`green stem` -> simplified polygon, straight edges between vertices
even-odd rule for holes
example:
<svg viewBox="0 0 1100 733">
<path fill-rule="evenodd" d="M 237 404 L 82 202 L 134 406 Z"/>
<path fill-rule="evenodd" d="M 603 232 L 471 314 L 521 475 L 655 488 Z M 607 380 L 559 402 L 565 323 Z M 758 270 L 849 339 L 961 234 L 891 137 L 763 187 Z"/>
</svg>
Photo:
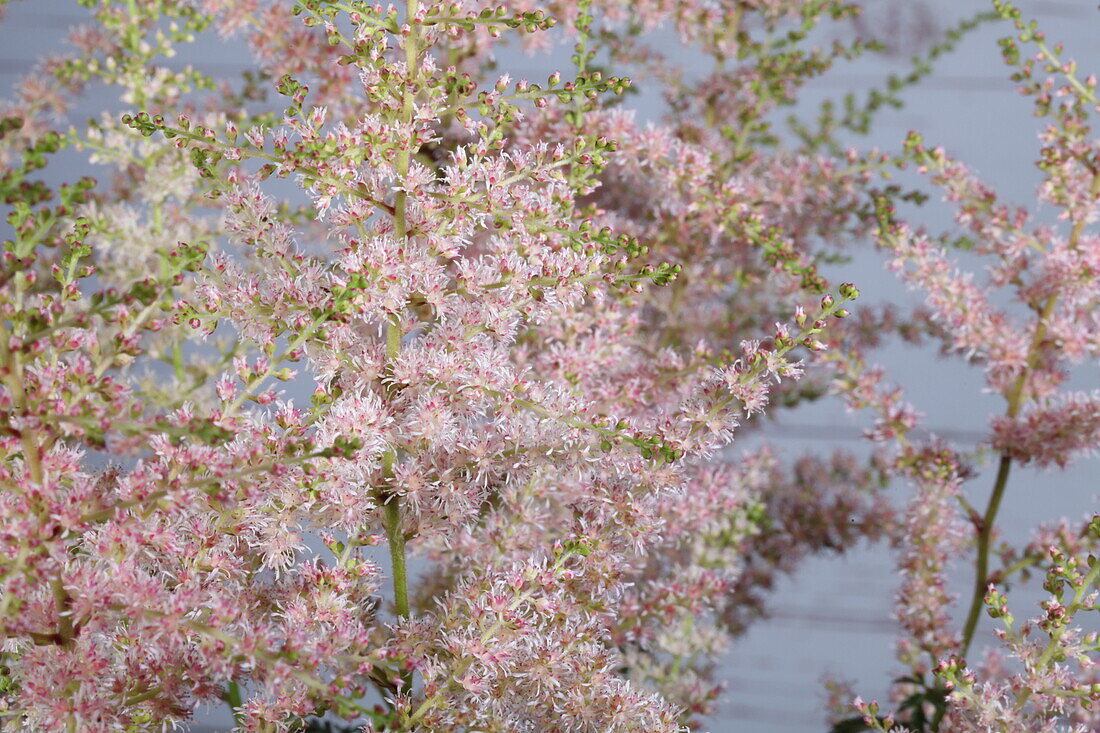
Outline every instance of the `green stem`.
<svg viewBox="0 0 1100 733">
<path fill-rule="evenodd" d="M 408 594 L 407 571 L 405 552 L 405 537 L 400 525 L 400 510 L 398 498 L 393 496 L 385 506 L 385 526 L 389 541 L 389 545 L 393 570 L 393 579 L 395 594 L 395 604 L 396 612 L 399 617 L 407 617 L 410 612 Z"/>
<path fill-rule="evenodd" d="M 975 585 L 965 626 L 959 656 L 964 658 L 973 639 L 989 580 L 988 561 L 993 529 L 1001 501 L 1006 487 L 1012 460 L 1007 454 L 1002 454 L 993 490 L 979 529 L 977 552 Z M 1015 418 L 1024 404 L 1027 379 L 1030 372 L 1037 365 L 1039 349 L 1047 335 L 1047 325 L 1053 315 L 1059 296 L 1053 293 L 1043 304 L 1024 366 L 1007 397 L 1006 418 Z M 1069 237 L 1069 248 L 1076 250 L 1084 229 L 1085 221 L 1082 217 L 1074 224 Z M 1100 172 L 1094 174 L 1090 186 L 1090 196 L 1094 198 L 1100 195 Z"/>
<path fill-rule="evenodd" d="M 238 727 L 244 727 L 244 722 L 243 714 L 240 709 L 243 703 L 240 687 L 236 681 L 231 680 L 227 684 L 222 696 L 223 701 L 230 705 L 235 722 Z"/>
<path fill-rule="evenodd" d="M 9 393 L 14 413 L 30 413 L 30 401 L 24 389 L 24 371 L 21 356 L 10 352 L 7 345 L 9 337 L 6 327 L 0 326 L 0 364 L 5 368 L 6 374 L 2 380 Z M 19 432 L 24 466 L 27 475 L 45 496 L 47 475 L 42 460 L 46 451 L 36 430 L 24 426 Z M 75 631 L 70 613 L 71 599 L 64 585 L 63 567 L 59 567 L 50 582 L 51 589 L 58 611 L 57 642 L 60 646 L 69 646 L 75 637 Z M 37 500 L 38 506 L 36 513 L 40 522 L 45 525 L 49 517 L 48 505 L 42 500 Z"/>
<path fill-rule="evenodd" d="M 384 510 L 384 527 L 388 539 L 393 577 L 395 611 L 399 618 L 406 618 L 411 614 L 408 593 L 408 576 L 406 560 L 406 538 L 401 522 L 401 497 L 391 488 L 386 492 Z M 420 49 L 420 29 L 418 24 L 410 23 L 411 30 L 404 43 L 405 57 L 409 78 L 406 82 L 400 119 L 407 125 L 412 122 L 415 111 L 415 97 L 409 86 L 418 72 Z M 393 211 L 396 237 L 403 239 L 409 237 L 407 211 L 408 195 L 403 184 L 395 194 Z M 387 356 L 391 362 L 399 355 L 401 335 L 400 319 L 395 315 L 387 327 Z M 412 156 L 412 148 L 406 147 L 399 152 L 396 164 L 396 178 L 403 183 L 408 177 Z M 385 475 L 392 479 L 397 458 L 396 451 L 391 449 L 383 458 Z M 410 21 L 419 13 L 419 0 L 406 0 L 406 16 Z M 412 687 L 412 672 L 402 672 L 401 676 L 404 692 L 409 693 Z"/>
<path fill-rule="evenodd" d="M 992 533 L 995 521 L 1006 488 L 1011 467 L 1012 459 L 1002 454 L 993 490 L 979 529 L 978 550 L 976 565 L 975 585 L 967 618 L 964 628 L 961 655 L 965 655 L 972 641 L 983 604 L 989 578 L 988 565 Z"/>
</svg>

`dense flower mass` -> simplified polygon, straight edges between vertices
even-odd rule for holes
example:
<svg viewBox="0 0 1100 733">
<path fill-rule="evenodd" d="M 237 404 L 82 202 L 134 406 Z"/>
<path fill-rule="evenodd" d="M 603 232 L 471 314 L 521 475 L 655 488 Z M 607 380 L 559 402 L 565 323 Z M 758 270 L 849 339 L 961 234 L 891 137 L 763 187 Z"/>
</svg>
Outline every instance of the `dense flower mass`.
<svg viewBox="0 0 1100 733">
<path fill-rule="evenodd" d="M 10 229 L 0 273 L 0 727 L 31 731 L 140 731 L 190 723 L 201 707 L 224 706 L 242 731 L 312 730 L 325 723 L 370 731 L 679 731 L 701 726 L 723 690 L 712 669 L 734 640 L 768 610 L 772 585 L 808 556 L 881 540 L 896 548 L 900 573 L 897 711 L 848 697 L 836 730 L 1094 730 L 1096 640 L 1074 618 L 1094 608 L 1100 522 L 1042 528 L 1027 547 L 995 546 L 997 513 L 1014 463 L 1063 468 L 1100 447 L 1100 395 L 1066 388 L 1071 370 L 1094 365 L 1100 349 L 1100 145 L 1089 135 L 1097 88 L 1007 4 L 994 4 L 1040 52 L 1023 61 L 1013 41 L 1003 45 L 1016 80 L 1051 122 L 1042 133 L 1040 201 L 1058 210 L 1061 229 L 1006 204 L 958 162 L 914 135 L 895 156 L 845 146 L 917 72 L 838 118 L 831 106 L 780 135 L 776 116 L 811 78 L 877 47 L 861 39 L 816 47 L 814 27 L 855 17 L 860 7 L 840 0 L 456 1 L 88 0 L 88 19 L 0 105 L 0 188 Z M 977 453 L 922 434 L 920 413 L 872 359 L 891 333 L 984 364 L 987 386 L 1007 403 Z M 775 414 L 831 398 L 873 414 L 873 450 L 786 456 L 770 446 L 730 450 Z M 873 239 L 904 282 L 926 294 L 922 308 L 855 306 L 856 286 L 833 281 L 829 265 Z M 886 180 L 901 167 L 917 168 L 957 209 L 962 235 L 934 235 L 899 218 L 897 204 L 925 197 Z M 220 80 L 167 61 L 200 36 L 247 44 L 253 63 L 242 79 Z M 564 42 L 574 47 L 571 65 L 537 83 L 496 70 L 515 46 L 537 54 Z M 1050 595 L 1035 621 L 1014 625 L 1005 582 L 1036 572 Z M 954 558 L 973 555 L 974 594 L 963 626 L 953 621 L 947 582 Z M 642 84 L 664 93 L 668 112 L 659 123 L 641 123 L 623 95 Z M 981 609 L 1005 623 L 984 666 L 966 664 Z M 712 66 L 688 82 L 659 34 L 669 27 Z M 975 506 L 972 465 L 990 453 L 1000 462 L 987 509 Z M 60 152 L 82 155 L 99 177 L 55 182 Z M 81 127 L 68 111 L 107 87 L 117 101 Z M 984 283 L 954 258 L 962 244 L 991 263 Z M 975 23 L 967 21 L 933 52 L 943 54 Z M 892 485 L 912 487 L 904 503 L 887 492 Z"/>
</svg>

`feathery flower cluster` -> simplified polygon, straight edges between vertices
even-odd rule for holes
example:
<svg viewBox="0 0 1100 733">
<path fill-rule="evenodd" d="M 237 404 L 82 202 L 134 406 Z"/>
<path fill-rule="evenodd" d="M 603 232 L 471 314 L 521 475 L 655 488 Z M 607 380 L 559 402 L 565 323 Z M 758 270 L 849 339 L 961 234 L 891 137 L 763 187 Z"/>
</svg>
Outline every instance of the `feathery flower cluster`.
<svg viewBox="0 0 1100 733">
<path fill-rule="evenodd" d="M 899 658 L 911 671 L 895 689 L 900 711 L 880 720 L 875 704 L 856 705 L 867 726 L 977 732 L 998 719 L 1043 727 L 1063 718 L 1088 726 L 1095 640 L 1067 622 L 1093 605 L 1095 528 L 1049 530 L 990 570 L 997 510 L 1012 462 L 1063 467 L 1100 443 L 1100 397 L 1062 391 L 1067 371 L 1098 356 L 1100 163 L 1086 123 L 1096 90 L 1030 30 L 1050 71 L 1067 84 L 1038 82 L 1006 45 L 1020 82 L 1053 121 L 1043 134 L 1041 199 L 1064 214 L 1065 233 L 1004 204 L 962 166 L 913 137 L 899 158 L 842 148 L 838 128 L 860 131 L 881 101 L 795 129 L 800 145 L 783 145 L 774 114 L 835 62 L 874 50 L 864 41 L 813 47 L 813 27 L 860 11 L 842 0 L 547 1 L 101 0 L 69 38 L 71 52 L 46 59 L 0 110 L 0 188 L 11 228 L 0 269 L 0 725 L 23 730 L 135 731 L 189 722 L 203 704 L 226 704 L 241 731 L 300 730 L 321 714 L 367 730 L 677 731 L 700 724 L 722 691 L 712 669 L 732 640 L 768 611 L 768 590 L 805 557 L 889 538 L 899 548 Z M 973 454 L 916 437 L 919 415 L 869 358 L 887 331 L 930 338 L 985 365 L 988 385 L 1008 401 L 987 442 L 1002 461 L 990 508 L 982 516 L 964 497 Z M 789 459 L 768 445 L 736 456 L 726 446 L 770 415 L 833 391 L 851 408 L 876 411 L 869 458 L 838 452 Z M 951 240 L 896 221 L 893 203 L 912 196 L 878 179 L 912 162 L 947 192 L 976 254 L 993 258 L 989 286 L 1006 289 L 1026 308 L 1012 311 L 951 260 Z M 827 265 L 870 234 L 891 254 L 893 270 L 929 297 L 919 313 L 865 310 L 846 321 L 857 287 L 830 283 Z M 164 62 L 201 34 L 245 38 L 256 68 L 241 81 L 221 81 Z M 534 53 L 564 39 L 574 45 L 573 68 L 536 83 L 495 72 L 492 62 L 512 40 Z M 1008 575 L 1044 568 L 1051 595 L 1036 625 L 1014 628 L 1001 589 Z M 995 658 L 976 672 L 964 663 L 982 602 L 1007 622 L 1002 638 L 1024 673 Z M 977 593 L 964 629 L 951 625 L 947 563 L 969 540 L 973 524 Z M 644 32 L 670 26 L 714 66 L 690 83 Z M 51 186 L 37 176 L 62 147 L 84 154 L 111 179 Z M 632 82 L 610 70 L 656 85 L 670 104 L 662 122 L 644 125 L 618 100 Z M 79 127 L 53 129 L 87 87 L 112 87 L 122 107 Z M 883 491 L 897 477 L 916 486 L 904 512 Z"/>
<path fill-rule="evenodd" d="M 1034 100 L 1037 116 L 1050 119 L 1039 136 L 1040 202 L 1057 210 L 1059 225 L 1033 223 L 1028 210 L 1002 203 L 994 191 L 940 149 L 926 149 L 919 134 L 911 134 L 904 148 L 908 157 L 954 207 L 961 233 L 936 237 L 897 221 L 886 198 L 878 200 L 876 237 L 904 281 L 926 293 L 925 311 L 915 320 L 949 352 L 984 364 L 987 388 L 1005 398 L 1005 414 L 991 418 L 987 446 L 998 456 L 996 477 L 984 511 L 974 507 L 961 488 L 967 473 L 956 470 L 935 496 L 922 496 L 935 463 L 915 451 L 909 435 L 917 417 L 898 424 L 899 392 L 868 378 L 859 353 L 832 356 L 851 407 L 873 407 L 881 416 L 877 436 L 899 442 L 898 468 L 920 486 L 910 512 L 939 513 L 907 527 L 902 553 L 924 569 L 924 580 L 907 565 L 897 612 L 903 627 L 899 658 L 910 670 L 892 689 L 898 710 L 881 717 L 878 704 L 856 700 L 857 721 L 874 730 L 955 731 L 1096 730 L 1096 638 L 1082 629 L 1080 614 L 1093 610 L 1096 592 L 1096 515 L 1077 528 L 1064 520 L 1059 529 L 1042 529 L 1034 542 L 1018 551 L 1007 541 L 997 550 L 997 518 L 1014 464 L 1063 468 L 1100 447 L 1095 394 L 1065 391 L 1062 387 L 1076 367 L 1095 366 L 1100 290 L 1095 224 L 1100 203 L 1100 148 L 1091 134 L 1090 117 L 1099 110 L 1095 76 L 1079 78 L 1075 64 L 1061 60 L 1061 48 L 1048 46 L 1043 33 L 1008 2 L 995 1 L 997 15 L 1015 24 L 1018 36 L 1001 41 L 1002 51 L 1021 92 Z M 969 519 L 974 549 L 974 588 L 960 636 L 953 629 L 943 582 L 945 564 L 965 536 L 949 499 L 953 494 Z M 1009 611 L 1008 586 L 1028 579 L 1036 569 L 1045 570 L 1047 598 L 1038 617 L 1018 627 Z M 990 651 L 983 666 L 967 664 L 982 611 L 1004 624 L 997 634 L 1003 648 Z M 984 283 L 956 263 L 950 249 L 965 250 L 989 263 Z M 1022 58 L 1019 43 L 1035 44 L 1034 58 Z M 1000 554 L 1001 567 L 990 567 L 994 554 Z M 1035 79 L 1037 65 L 1050 76 Z"/>
<path fill-rule="evenodd" d="M 221 698 L 244 730 L 290 729 L 326 711 L 380 729 L 678 730 L 716 696 L 704 672 L 729 632 L 718 611 L 760 522 L 761 470 L 703 463 L 802 369 L 792 350 L 821 350 L 823 330 L 858 293 L 851 285 L 823 298 L 809 259 L 776 226 L 757 235 L 738 265 L 784 282 L 764 320 L 742 320 L 736 331 L 677 333 L 649 360 L 653 332 L 641 312 L 648 292 L 674 282 L 682 265 L 651 260 L 646 245 L 686 212 L 727 242 L 764 227 L 745 197 L 785 198 L 782 181 L 714 186 L 737 203 L 734 216 L 712 219 L 689 195 L 726 176 L 699 145 L 674 140 L 654 164 L 680 198 L 656 227 L 639 226 L 599 202 L 612 159 L 632 176 L 647 133 L 602 105 L 628 82 L 586 69 L 593 17 L 560 9 L 579 40 L 576 79 L 539 85 L 470 71 L 505 31 L 540 36 L 554 24 L 545 11 L 473 3 L 382 5 L 157 0 L 129 8 L 102 2 L 91 27 L 73 33 L 74 53 L 38 72 L 59 101 L 29 89 L 7 111 L 5 154 L 16 166 L 4 182 L 13 209 L 3 282 L 4 540 L 4 716 L 25 729 L 125 730 L 188 720 L 197 706 Z M 218 86 L 195 71 L 171 72 L 158 60 L 212 26 L 225 36 L 245 31 L 260 68 L 290 105 L 279 116 L 256 83 Z M 90 82 L 114 83 L 130 112 L 61 137 L 47 119 Z M 90 180 L 54 191 L 27 178 L 63 144 L 119 171 L 110 190 Z M 649 20 L 694 28 L 703 6 L 655 8 Z M 714 630 L 689 638 L 659 628 L 670 612 L 680 626 L 711 616 Z M 307 200 L 280 200 L 271 193 L 270 179 L 293 179 Z M 683 511 L 691 504 L 714 514 L 706 534 Z M 406 559 L 414 551 L 430 562 L 416 585 Z M 276 385 L 314 392 L 303 408 Z M 624 9 L 608 6 L 605 19 L 614 26 Z M 672 576 L 660 557 L 680 558 Z M 785 13 L 761 9 L 771 25 Z M 697 181 L 683 173 L 705 161 Z M 370 548 L 386 544 L 388 563 Z"/>
</svg>

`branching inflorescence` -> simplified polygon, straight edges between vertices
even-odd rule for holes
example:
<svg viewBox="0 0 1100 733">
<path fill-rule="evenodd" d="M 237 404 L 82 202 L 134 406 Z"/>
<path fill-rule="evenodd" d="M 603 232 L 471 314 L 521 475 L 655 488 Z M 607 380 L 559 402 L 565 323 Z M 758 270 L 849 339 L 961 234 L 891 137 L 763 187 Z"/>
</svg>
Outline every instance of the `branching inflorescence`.
<svg viewBox="0 0 1100 733">
<path fill-rule="evenodd" d="M 1010 43 L 1004 53 L 1051 123 L 1042 138 L 1043 200 L 1065 213 L 1069 233 L 1030 224 L 943 152 L 912 137 L 898 158 L 844 148 L 840 131 L 864 132 L 883 97 L 837 121 L 827 106 L 816 129 L 795 122 L 797 147 L 786 145 L 774 118 L 808 80 L 876 47 L 860 41 L 813 47 L 813 28 L 859 12 L 844 1 L 365 2 L 358 0 L 88 0 L 90 23 L 70 33 L 68 54 L 47 57 L 0 110 L 1 190 L 11 228 L 0 268 L 0 725 L 24 730 L 137 731 L 190 721 L 202 705 L 227 704 L 242 731 L 307 730 L 322 716 L 378 731 L 676 731 L 700 725 L 722 688 L 710 672 L 727 644 L 767 610 L 768 589 L 805 556 L 887 538 L 899 546 L 901 663 L 894 717 L 859 701 L 855 725 L 936 730 L 1037 729 L 1071 720 L 1090 730 L 1095 640 L 1070 622 L 1094 603 L 1096 521 L 1050 529 L 1021 551 L 996 546 L 995 521 L 1012 463 L 1064 466 L 1100 441 L 1099 397 L 1060 389 L 1067 368 L 1097 358 L 1099 158 L 1087 122 L 1096 88 L 1025 27 L 1058 82 L 1037 82 Z M 1008 403 L 987 442 L 1001 466 L 984 514 L 965 498 L 974 454 L 913 433 L 920 416 L 867 360 L 888 331 L 931 338 L 986 365 L 987 384 Z M 830 392 L 877 415 L 870 458 L 835 452 L 788 459 L 770 447 L 735 456 L 725 448 L 735 435 Z M 1030 315 L 1022 322 L 950 263 L 948 243 L 899 221 L 894 203 L 923 197 L 884 179 L 911 163 L 946 190 L 977 253 L 994 258 L 991 285 L 1011 290 Z M 858 288 L 830 281 L 828 265 L 872 236 L 906 282 L 929 293 L 926 310 L 848 313 Z M 165 60 L 212 31 L 248 42 L 255 65 L 241 80 L 221 81 Z M 575 46 L 571 66 L 536 83 L 492 71 L 511 40 L 536 53 L 565 38 Z M 1016 626 L 1002 591 L 1009 575 L 1043 571 L 1051 597 L 1035 625 Z M 1024 672 L 994 660 L 979 672 L 965 664 L 982 604 L 1006 625 L 1000 636 Z M 953 623 L 945 580 L 950 560 L 973 543 L 977 579 L 966 625 Z M 647 34 L 666 25 L 710 60 L 706 74 L 689 82 Z M 664 90 L 670 111 L 660 124 L 644 125 L 626 108 L 627 74 Z M 54 185 L 37 176 L 61 150 L 84 154 L 110 178 Z M 120 103 L 81 127 L 58 126 L 80 95 L 107 85 Z M 915 487 L 900 513 L 885 490 L 896 477 Z M 891 81 L 888 99 L 928 71 L 922 63 L 908 80 Z M 975 21 L 964 23 L 932 56 L 943 54 Z"/>
</svg>

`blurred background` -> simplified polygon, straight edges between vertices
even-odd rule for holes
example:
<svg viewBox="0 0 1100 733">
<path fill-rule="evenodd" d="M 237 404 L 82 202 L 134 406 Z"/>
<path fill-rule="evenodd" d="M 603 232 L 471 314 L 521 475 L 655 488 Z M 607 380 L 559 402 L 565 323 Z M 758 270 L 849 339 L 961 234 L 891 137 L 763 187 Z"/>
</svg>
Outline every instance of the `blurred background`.
<svg viewBox="0 0 1100 733">
<path fill-rule="evenodd" d="M 887 546 L 860 547 L 841 557 L 812 557 L 773 590 L 770 618 L 758 622 L 732 647 L 717 674 L 728 683 L 727 694 L 706 727 L 713 732 L 804 733 L 825 731 L 823 676 L 849 680 L 863 697 L 884 699 L 889 680 L 899 671 L 893 660 L 892 604 L 897 584 L 893 555 Z M 1032 116 L 1030 102 L 1015 92 L 995 42 L 1013 30 L 1005 23 L 987 23 L 967 36 L 957 50 L 938 61 L 932 74 L 916 87 L 903 92 L 905 108 L 883 112 L 861 146 L 898 150 L 909 129 L 921 130 L 928 145 L 940 145 L 971 167 L 1007 201 L 1031 206 L 1040 174 L 1036 169 L 1038 121 Z M 809 87 L 796 111 L 809 117 L 823 100 L 882 86 L 888 73 L 908 73 L 911 55 L 923 52 L 959 21 L 991 6 L 984 0 L 867 0 L 863 17 L 843 27 L 826 30 L 821 40 L 857 34 L 884 42 L 889 52 L 841 65 Z M 935 433 L 970 448 L 982 439 L 989 416 L 1003 412 L 1000 398 L 982 393 L 982 372 L 956 359 L 939 359 L 931 350 L 893 346 L 884 350 L 881 360 Z M 1095 509 L 1100 488 L 1095 457 L 1061 474 L 1015 468 L 1002 511 L 1004 537 L 1021 543 L 1038 522 L 1085 515 Z M 0 87 L 5 95 L 41 54 L 57 49 L 67 31 L 88 17 L 74 0 L 28 0 L 14 3 L 0 28 Z M 765 439 L 787 455 L 844 447 L 858 454 L 867 450 L 859 435 L 866 419 L 845 413 L 838 401 L 825 400 L 767 425 L 756 435 L 735 442 L 730 451 L 751 450 Z M 1020 1 L 1025 16 L 1037 19 L 1050 40 L 1065 42 L 1067 58 L 1076 58 L 1084 74 L 1100 71 L 1100 13 L 1094 0 Z M 867 303 L 909 297 L 871 248 L 866 248 L 842 273 L 861 288 Z M 250 65 L 243 43 L 219 44 L 211 36 L 182 59 L 209 73 L 237 76 Z M 501 56 L 499 65 L 517 77 L 539 78 L 558 68 L 569 69 L 567 45 L 549 57 Z M 951 210 L 933 199 L 919 212 L 919 220 L 935 231 L 951 228 Z M 644 93 L 629 100 L 644 118 L 660 118 L 660 97 Z M 212 710 L 193 731 L 223 731 L 231 726 L 226 710 Z M 968 486 L 982 505 L 995 470 L 986 464 Z M 92 99 L 72 117 L 77 121 L 119 103 L 115 99 Z M 968 593 L 973 572 L 967 559 L 956 566 L 954 589 Z M 1093 365 L 1090 372 L 1075 375 L 1070 388 L 1100 388 L 1100 374 Z M 1015 595 L 1017 617 L 1033 615 L 1020 604 L 1032 596 Z M 898 486 L 894 498 L 903 502 L 907 488 Z M 68 170 L 66 179 L 87 172 Z M 693 73 L 688 55 L 684 74 Z"/>
</svg>

